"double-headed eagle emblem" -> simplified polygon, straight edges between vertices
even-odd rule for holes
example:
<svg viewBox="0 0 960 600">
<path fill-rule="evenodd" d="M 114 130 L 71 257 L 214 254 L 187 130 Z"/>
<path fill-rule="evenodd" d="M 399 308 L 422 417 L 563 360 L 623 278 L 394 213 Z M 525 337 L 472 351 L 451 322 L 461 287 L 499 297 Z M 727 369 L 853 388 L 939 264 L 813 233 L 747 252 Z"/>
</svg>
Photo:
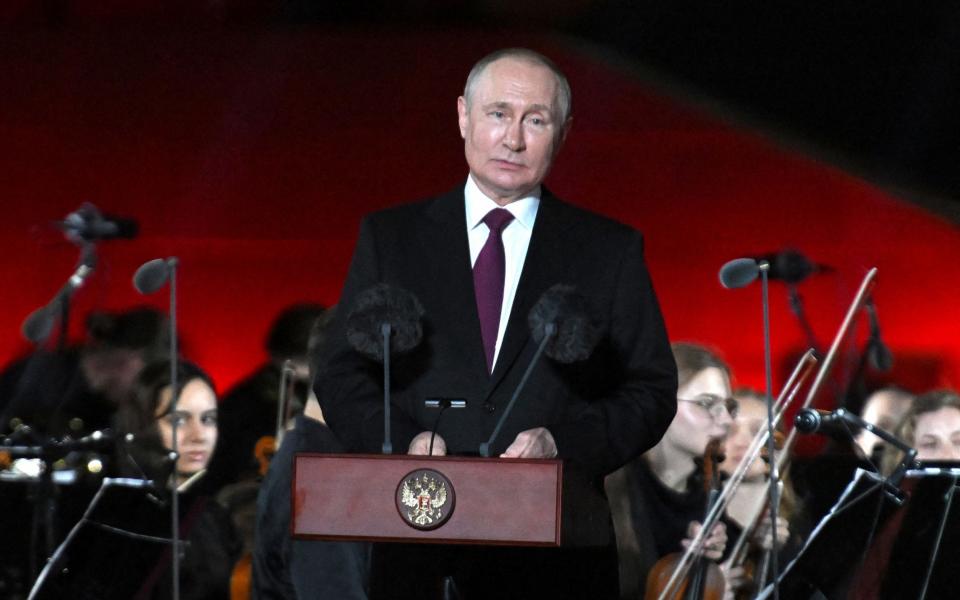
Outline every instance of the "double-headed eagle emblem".
<svg viewBox="0 0 960 600">
<path fill-rule="evenodd" d="M 404 478 L 398 491 L 398 507 L 408 524 L 418 529 L 433 529 L 443 524 L 452 512 L 452 501 L 448 503 L 448 494 L 452 495 L 452 487 L 449 481 L 441 474 L 435 471 L 427 469 L 422 469 L 409 474 Z"/>
</svg>

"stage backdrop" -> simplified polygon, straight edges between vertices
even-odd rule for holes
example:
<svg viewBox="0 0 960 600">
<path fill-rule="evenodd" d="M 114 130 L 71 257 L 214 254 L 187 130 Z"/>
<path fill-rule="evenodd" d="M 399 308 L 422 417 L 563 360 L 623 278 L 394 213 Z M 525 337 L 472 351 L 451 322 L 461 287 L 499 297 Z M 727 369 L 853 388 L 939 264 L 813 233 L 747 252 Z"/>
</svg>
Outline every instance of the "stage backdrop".
<svg viewBox="0 0 960 600">
<path fill-rule="evenodd" d="M 575 124 L 547 184 L 560 196 L 637 227 L 646 234 L 647 256 L 673 340 L 699 340 L 721 349 L 742 384 L 763 385 L 760 287 L 727 292 L 718 285 L 717 270 L 728 259 L 791 247 L 834 269 L 800 285 L 805 306 L 820 344 L 827 347 L 865 271 L 875 265 L 881 274 L 875 295 L 884 338 L 897 359 L 893 376 L 916 390 L 960 383 L 960 322 L 953 313 L 960 294 L 960 235 L 956 227 L 837 169 L 670 98 L 598 54 L 564 41 L 517 32 L 496 34 L 461 31 L 404 33 L 391 29 L 342 31 L 302 28 L 245 31 L 76 27 L 71 29 L 7 31 L 0 38 L 0 200 L 2 204 L 0 274 L 4 310 L 0 315 L 0 362 L 30 350 L 18 332 L 23 318 L 50 299 L 72 271 L 78 252 L 49 225 L 85 202 L 141 222 L 140 239 L 103 243 L 97 275 L 76 297 L 74 329 L 91 308 L 120 308 L 143 302 L 166 307 L 165 293 L 141 299 L 129 281 L 138 264 L 155 257 L 176 256 L 181 260 L 180 321 L 187 355 L 212 371 L 222 391 L 263 359 L 262 340 L 275 313 L 297 300 L 336 303 L 362 214 L 462 185 L 466 173 L 454 104 L 473 60 L 504 45 L 528 45 L 552 55 L 569 74 L 574 92 Z M 771 285 L 773 340 L 779 382 L 791 356 L 805 348 L 806 338 L 789 310 L 784 286 Z M 844 346 L 838 373 L 849 373 L 865 332 L 862 320 L 855 340 Z"/>
</svg>

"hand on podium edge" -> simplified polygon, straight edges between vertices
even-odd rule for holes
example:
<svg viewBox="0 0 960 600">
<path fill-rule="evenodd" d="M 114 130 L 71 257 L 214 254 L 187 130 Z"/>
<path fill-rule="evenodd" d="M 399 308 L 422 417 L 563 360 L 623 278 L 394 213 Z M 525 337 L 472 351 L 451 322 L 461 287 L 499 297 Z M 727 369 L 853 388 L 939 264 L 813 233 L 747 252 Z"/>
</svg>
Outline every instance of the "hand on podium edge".
<svg viewBox="0 0 960 600">
<path fill-rule="evenodd" d="M 415 436 L 411 441 L 408 448 L 408 454 L 424 456 L 428 455 L 430 447 L 430 440 L 432 433 L 429 431 L 423 431 Z M 438 433 L 434 439 L 432 456 L 443 456 L 447 454 L 447 449 L 445 441 Z"/>
<path fill-rule="evenodd" d="M 557 454 L 557 447 L 554 439 L 550 431 L 543 427 L 539 427 L 520 432 L 510 446 L 499 457 L 504 458 L 555 458 Z"/>
</svg>

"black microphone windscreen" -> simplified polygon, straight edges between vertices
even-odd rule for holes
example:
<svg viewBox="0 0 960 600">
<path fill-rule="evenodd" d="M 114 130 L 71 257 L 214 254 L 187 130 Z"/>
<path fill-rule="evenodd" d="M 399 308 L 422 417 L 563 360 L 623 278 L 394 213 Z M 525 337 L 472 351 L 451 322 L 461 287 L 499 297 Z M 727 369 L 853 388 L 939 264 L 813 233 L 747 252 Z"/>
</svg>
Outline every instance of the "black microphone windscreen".
<svg viewBox="0 0 960 600">
<path fill-rule="evenodd" d="M 888 347 L 878 339 L 871 343 L 868 352 L 868 359 L 871 366 L 874 370 L 881 372 L 888 372 L 893 366 L 894 358 L 892 353 Z"/>
<path fill-rule="evenodd" d="M 769 277 L 793 284 L 801 282 L 807 278 L 814 272 L 815 268 L 814 264 L 806 257 L 796 250 L 787 249 L 773 255 L 769 260 L 770 266 Z"/>
<path fill-rule="evenodd" d="M 533 340 L 538 344 L 543 340 L 547 325 L 553 323 L 556 327 L 556 333 L 544 348 L 544 353 L 554 361 L 565 364 L 581 361 L 589 358 L 600 339 L 601 332 L 589 301 L 575 290 L 573 286 L 562 284 L 555 284 L 544 293 L 529 313 L 528 322 Z"/>
<path fill-rule="evenodd" d="M 107 216 L 105 214 L 105 220 L 100 228 L 102 232 L 102 237 L 108 239 L 135 239 L 139 233 L 139 224 L 136 220 L 127 218 Z"/>
<path fill-rule="evenodd" d="M 29 341 L 35 344 L 39 344 L 46 340 L 52 331 L 55 317 L 49 306 L 44 306 L 31 313 L 24 321 L 21 328 L 23 336 Z"/>
<path fill-rule="evenodd" d="M 740 288 L 749 284 L 755 280 L 759 273 L 759 268 L 756 260 L 749 258 L 740 258 L 729 261 L 723 265 L 719 272 L 719 279 L 721 284 L 724 288 L 731 289 Z"/>
<path fill-rule="evenodd" d="M 145 263 L 138 268 L 133 277 L 133 285 L 138 292 L 145 295 L 153 293 L 162 287 L 168 281 L 170 270 L 169 265 L 167 260 L 158 258 Z"/>
<path fill-rule="evenodd" d="M 379 361 L 383 360 L 383 340 L 381 330 L 383 324 L 388 323 L 392 328 L 390 349 L 392 354 L 400 354 L 410 351 L 421 342 L 423 331 L 421 322 L 425 311 L 417 298 L 409 291 L 386 284 L 379 284 L 366 290 L 358 295 L 346 320 L 346 334 L 348 342 L 357 352 Z"/>
</svg>

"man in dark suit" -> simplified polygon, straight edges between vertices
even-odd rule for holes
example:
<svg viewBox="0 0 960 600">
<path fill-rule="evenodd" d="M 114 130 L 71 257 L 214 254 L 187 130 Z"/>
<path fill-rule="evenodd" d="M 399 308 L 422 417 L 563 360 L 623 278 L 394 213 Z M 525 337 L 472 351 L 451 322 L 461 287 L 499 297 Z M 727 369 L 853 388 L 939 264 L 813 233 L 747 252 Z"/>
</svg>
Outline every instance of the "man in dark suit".
<svg viewBox="0 0 960 600">
<path fill-rule="evenodd" d="M 570 125 L 570 91 L 565 77 L 550 60 L 532 51 L 509 48 L 480 60 L 469 75 L 463 97 L 458 98 L 459 123 L 470 173 L 466 184 L 440 197 L 371 214 L 363 222 L 325 358 L 315 384 L 328 424 L 352 451 L 378 452 L 383 440 L 382 392 L 377 367 L 348 348 L 343 324 L 357 295 L 380 282 L 411 290 L 425 307 L 423 342 L 394 365 L 392 428 L 395 451 L 426 455 L 436 410 L 424 407 L 424 398 L 466 398 L 467 408 L 445 413 L 434 443 L 434 454 L 474 454 L 489 436 L 535 351 L 526 317 L 543 292 L 558 282 L 572 285 L 587 298 L 603 331 L 601 341 L 589 359 L 568 366 L 541 361 L 493 446 L 494 453 L 507 458 L 562 458 L 564 462 L 564 551 L 500 549 L 444 550 L 398 546 L 384 549 L 392 564 L 385 596 L 398 597 L 430 590 L 429 575 L 452 574 L 468 597 L 540 597 L 551 590 L 578 597 L 579 589 L 593 597 L 616 596 L 616 566 L 609 512 L 601 490 L 602 477 L 658 442 L 675 413 L 677 376 L 660 312 L 644 262 L 642 235 L 631 228 L 560 201 L 541 185 Z M 378 560 L 375 554 L 373 590 L 377 594 Z"/>
</svg>

